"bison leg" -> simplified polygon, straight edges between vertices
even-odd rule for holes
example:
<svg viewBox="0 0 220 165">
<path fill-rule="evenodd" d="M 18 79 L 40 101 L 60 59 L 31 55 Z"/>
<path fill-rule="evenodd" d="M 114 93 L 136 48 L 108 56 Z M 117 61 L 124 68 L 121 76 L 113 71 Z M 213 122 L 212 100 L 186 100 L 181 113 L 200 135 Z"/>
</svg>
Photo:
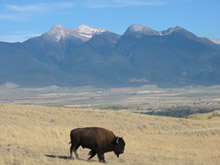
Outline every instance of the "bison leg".
<svg viewBox="0 0 220 165">
<path fill-rule="evenodd" d="M 72 158 L 72 153 L 74 150 L 74 153 L 77 159 L 79 159 L 77 152 L 77 150 L 79 147 L 79 145 L 75 146 L 72 144 L 70 148 L 70 158 Z"/>
<path fill-rule="evenodd" d="M 99 162 L 105 163 L 104 153 L 98 153 Z"/>
<path fill-rule="evenodd" d="M 90 157 L 87 159 L 89 160 L 95 156 L 96 154 L 97 153 L 93 150 L 92 149 L 89 153 Z"/>
<path fill-rule="evenodd" d="M 74 149 L 74 152 L 77 159 L 79 159 L 77 152 L 77 149 Z"/>
<path fill-rule="evenodd" d="M 70 158 L 72 158 L 73 145 L 71 145 L 70 150 Z"/>
</svg>

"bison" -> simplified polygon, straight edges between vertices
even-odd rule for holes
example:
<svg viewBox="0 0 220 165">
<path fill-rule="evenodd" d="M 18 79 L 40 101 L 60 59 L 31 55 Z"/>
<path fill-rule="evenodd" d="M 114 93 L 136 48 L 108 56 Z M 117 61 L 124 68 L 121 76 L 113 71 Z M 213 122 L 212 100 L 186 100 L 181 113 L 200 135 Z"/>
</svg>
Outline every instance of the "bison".
<svg viewBox="0 0 220 165">
<path fill-rule="evenodd" d="M 78 159 L 77 149 L 81 146 L 84 148 L 92 149 L 89 153 L 90 157 L 87 159 L 89 160 L 95 156 L 97 154 L 100 163 L 101 162 L 105 162 L 104 153 L 113 151 L 116 155 L 117 157 L 124 152 L 125 142 L 122 137 L 119 137 L 115 136 L 113 132 L 109 130 L 103 128 L 97 127 L 89 127 L 85 128 L 79 128 L 73 129 L 70 133 L 71 144 L 70 151 L 70 158 L 72 158 L 72 152 L 74 151 L 76 158 Z"/>
</svg>

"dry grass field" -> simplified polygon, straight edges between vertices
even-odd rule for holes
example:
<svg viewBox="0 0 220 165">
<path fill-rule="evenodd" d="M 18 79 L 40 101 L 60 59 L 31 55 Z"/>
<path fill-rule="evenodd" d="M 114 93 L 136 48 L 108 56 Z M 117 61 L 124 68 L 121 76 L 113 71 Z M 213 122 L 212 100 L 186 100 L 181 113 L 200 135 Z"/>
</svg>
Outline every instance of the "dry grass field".
<svg viewBox="0 0 220 165">
<path fill-rule="evenodd" d="M 126 142 L 125 153 L 121 155 L 119 160 L 112 152 L 105 154 L 107 164 L 112 165 L 164 165 L 171 165 L 175 164 L 182 165 L 216 165 L 220 164 L 220 115 L 219 111 L 213 112 L 208 114 L 196 115 L 192 115 L 187 119 L 183 119 L 164 117 L 160 117 L 136 114 L 126 111 L 94 110 L 75 108 L 48 107 L 44 106 L 21 105 L 9 104 L 0 104 L 0 164 L 19 165 L 49 164 L 66 165 L 95 165 L 100 164 L 96 156 L 92 160 L 87 161 L 89 150 L 85 149 L 79 148 L 78 153 L 81 160 L 72 160 L 68 159 L 69 153 L 69 136 L 70 130 L 77 127 L 96 126 L 104 127 L 113 131 L 116 135 L 123 136 Z"/>
</svg>

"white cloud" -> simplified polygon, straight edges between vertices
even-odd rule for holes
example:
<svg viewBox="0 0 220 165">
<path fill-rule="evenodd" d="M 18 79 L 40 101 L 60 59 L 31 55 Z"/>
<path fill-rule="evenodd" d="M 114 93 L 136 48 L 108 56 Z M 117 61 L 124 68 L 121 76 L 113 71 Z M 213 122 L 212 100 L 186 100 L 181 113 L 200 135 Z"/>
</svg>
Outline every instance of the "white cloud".
<svg viewBox="0 0 220 165">
<path fill-rule="evenodd" d="M 125 5 L 141 6 L 152 6 L 157 5 L 155 6 L 160 5 L 164 5 L 168 3 L 166 1 L 156 0 L 118 0 L 117 2 L 121 3 Z"/>
<path fill-rule="evenodd" d="M 0 38 L 1 40 L 0 41 L 11 42 L 22 42 L 28 39 L 34 37 L 42 35 L 40 34 L 42 33 L 30 32 L 17 32 L 13 33 L 4 35 L 1 35 Z"/>
<path fill-rule="evenodd" d="M 17 14 L 10 14 L 6 13 L 4 14 L 0 14 L 0 20 L 7 20 L 20 21 L 25 19 L 21 17 Z"/>
<path fill-rule="evenodd" d="M 74 3 L 70 2 L 58 2 L 56 3 L 43 3 L 23 5 L 12 4 L 8 4 L 1 7 L 0 16 L 0 20 L 7 20 L 20 21 L 27 20 L 27 18 L 30 18 L 37 15 L 45 15 L 45 13 L 52 12 L 60 13 L 64 11 L 66 11 L 66 9 L 70 9 L 74 7 Z"/>
<path fill-rule="evenodd" d="M 3 19 L 12 19 L 14 17 L 10 14 L 0 14 L 0 20 Z"/>
<path fill-rule="evenodd" d="M 56 9 L 61 10 L 69 8 L 71 8 L 75 5 L 73 3 L 69 2 L 61 2 L 59 3 L 41 3 L 37 4 L 21 5 L 16 5 L 12 4 L 6 5 L 6 7 L 9 11 L 22 12 L 28 12 L 41 11 L 56 10 L 58 10 Z"/>
<path fill-rule="evenodd" d="M 88 0 L 87 3 L 87 7 L 90 8 L 115 8 L 119 7 L 134 6 L 159 6 L 168 4 L 169 3 L 167 2 L 171 0 Z"/>
<path fill-rule="evenodd" d="M 38 11 L 46 9 L 45 8 L 45 4 L 36 4 L 34 5 L 26 5 L 22 6 L 16 5 L 7 5 L 7 8 L 10 10 L 19 12 L 34 11 Z"/>
</svg>

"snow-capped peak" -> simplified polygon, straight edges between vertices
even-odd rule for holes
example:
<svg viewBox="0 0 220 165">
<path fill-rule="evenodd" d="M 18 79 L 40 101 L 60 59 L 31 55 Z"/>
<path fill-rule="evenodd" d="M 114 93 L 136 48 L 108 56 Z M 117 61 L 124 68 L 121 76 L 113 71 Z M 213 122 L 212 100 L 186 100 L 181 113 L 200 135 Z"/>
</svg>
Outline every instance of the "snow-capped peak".
<svg viewBox="0 0 220 165">
<path fill-rule="evenodd" d="M 159 32 L 156 31 L 147 26 L 142 25 L 138 25 L 135 24 L 131 25 L 130 25 L 127 31 L 128 32 L 142 33 L 148 35 L 159 35 Z"/>
<path fill-rule="evenodd" d="M 216 38 L 206 37 L 201 37 L 199 38 L 204 38 L 209 40 L 216 44 L 220 44 L 220 38 Z"/>
<path fill-rule="evenodd" d="M 46 36 L 55 41 L 59 42 L 61 38 L 72 37 L 78 38 L 82 40 L 83 41 L 87 41 L 92 38 L 95 34 L 99 34 L 104 32 L 107 30 L 100 28 L 96 28 L 90 27 L 86 25 L 81 25 L 76 28 L 72 29 L 67 28 L 59 24 L 57 25 L 56 25 L 49 31 L 45 34 Z"/>
<path fill-rule="evenodd" d="M 46 33 L 47 35 L 48 36 L 56 41 L 58 41 L 62 38 L 64 38 L 68 36 L 75 36 L 74 32 L 72 30 L 65 27 L 59 24 L 57 25 L 55 25 L 50 31 Z"/>
<path fill-rule="evenodd" d="M 63 25 L 59 24 L 57 25 L 56 25 L 53 27 L 52 27 L 51 31 L 63 30 L 65 27 Z"/>
<path fill-rule="evenodd" d="M 168 35 L 178 30 L 184 29 L 182 27 L 178 26 L 177 26 L 173 28 L 168 28 L 168 29 L 160 32 L 160 35 Z"/>
<path fill-rule="evenodd" d="M 152 31 L 152 29 L 147 26 L 141 25 L 139 25 L 133 24 L 129 26 L 129 30 L 132 31 L 138 32 L 143 31 Z"/>
<path fill-rule="evenodd" d="M 101 28 L 95 28 L 85 25 L 81 25 L 76 28 L 72 30 L 76 31 L 80 36 L 87 38 L 88 39 L 92 38 L 95 34 L 99 34 L 105 32 L 106 32 L 106 30 Z"/>
<path fill-rule="evenodd" d="M 181 30 L 185 30 L 181 27 L 179 26 L 173 27 L 175 28 L 170 28 L 166 30 L 162 31 L 158 31 L 154 30 L 147 26 L 142 25 L 138 25 L 134 24 L 132 25 L 130 25 L 126 32 L 127 33 L 139 33 L 151 36 L 153 35 L 157 35 L 162 36 L 168 35 L 176 31 Z"/>
</svg>

